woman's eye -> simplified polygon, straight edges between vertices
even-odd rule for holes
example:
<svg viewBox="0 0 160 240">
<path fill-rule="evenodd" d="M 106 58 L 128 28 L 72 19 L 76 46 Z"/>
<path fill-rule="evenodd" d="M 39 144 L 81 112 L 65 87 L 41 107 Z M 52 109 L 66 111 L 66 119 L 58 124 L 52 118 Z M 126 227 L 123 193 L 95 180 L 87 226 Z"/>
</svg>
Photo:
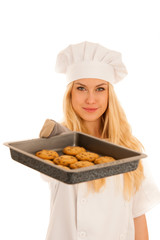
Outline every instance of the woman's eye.
<svg viewBox="0 0 160 240">
<path fill-rule="evenodd" d="M 83 87 L 77 87 L 78 90 L 83 91 L 86 89 Z"/>
<path fill-rule="evenodd" d="M 100 87 L 95 90 L 97 91 L 104 91 L 106 89 L 102 87 Z"/>
</svg>

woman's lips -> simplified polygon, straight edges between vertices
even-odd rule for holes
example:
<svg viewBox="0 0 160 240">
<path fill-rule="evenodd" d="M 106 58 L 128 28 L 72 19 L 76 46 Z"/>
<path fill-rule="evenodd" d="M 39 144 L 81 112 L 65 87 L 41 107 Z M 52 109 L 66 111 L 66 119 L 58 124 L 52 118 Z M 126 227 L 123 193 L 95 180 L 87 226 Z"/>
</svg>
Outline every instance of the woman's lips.
<svg viewBox="0 0 160 240">
<path fill-rule="evenodd" d="M 83 108 L 85 111 L 90 112 L 94 112 L 99 108 Z"/>
</svg>

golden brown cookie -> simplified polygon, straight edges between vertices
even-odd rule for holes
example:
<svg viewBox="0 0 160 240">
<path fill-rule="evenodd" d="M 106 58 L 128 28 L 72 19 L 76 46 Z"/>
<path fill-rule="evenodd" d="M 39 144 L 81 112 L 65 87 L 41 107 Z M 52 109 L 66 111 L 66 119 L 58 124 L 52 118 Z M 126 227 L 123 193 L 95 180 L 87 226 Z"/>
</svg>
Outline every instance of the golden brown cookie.
<svg viewBox="0 0 160 240">
<path fill-rule="evenodd" d="M 104 157 L 100 157 L 94 160 L 94 163 L 97 164 L 101 164 L 115 161 L 116 160 L 112 157 L 106 156 L 102 156 Z"/>
<path fill-rule="evenodd" d="M 53 160 L 54 163 L 58 165 L 68 166 L 70 164 L 77 162 L 77 160 L 74 156 L 66 155 L 62 155 L 58 157 Z"/>
<path fill-rule="evenodd" d="M 99 157 L 99 155 L 95 153 L 91 152 L 82 152 L 78 154 L 77 153 L 76 158 L 79 160 L 84 161 L 88 161 L 92 162 L 93 161 L 97 158 Z"/>
<path fill-rule="evenodd" d="M 54 165 L 55 165 L 52 159 L 51 160 L 45 159 L 46 161 L 52 163 Z"/>
<path fill-rule="evenodd" d="M 70 168 L 66 166 L 62 165 L 56 165 L 63 168 L 67 170 L 70 170 Z"/>
<path fill-rule="evenodd" d="M 74 155 L 74 156 L 80 153 L 80 152 L 84 152 L 87 150 L 85 148 L 77 146 L 68 146 L 63 149 L 63 153 L 67 154 L 68 155 Z"/>
<path fill-rule="evenodd" d="M 95 165 L 91 162 L 87 161 L 79 161 L 77 162 L 76 162 L 72 164 L 69 165 L 71 169 L 83 168 L 84 167 L 92 166 Z"/>
<path fill-rule="evenodd" d="M 50 150 L 44 150 L 46 149 L 42 150 L 37 152 L 36 153 L 35 155 L 40 158 L 50 160 L 55 158 L 59 156 L 59 155 L 56 151 Z"/>
</svg>

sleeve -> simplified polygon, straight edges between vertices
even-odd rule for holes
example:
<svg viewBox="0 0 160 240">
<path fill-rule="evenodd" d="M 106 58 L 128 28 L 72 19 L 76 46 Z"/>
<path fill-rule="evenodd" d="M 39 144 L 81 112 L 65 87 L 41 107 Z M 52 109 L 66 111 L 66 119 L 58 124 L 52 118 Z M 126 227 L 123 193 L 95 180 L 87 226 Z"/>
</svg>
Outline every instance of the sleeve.
<svg viewBox="0 0 160 240">
<path fill-rule="evenodd" d="M 144 164 L 145 159 L 143 162 L 144 172 L 145 178 L 140 188 L 136 193 L 133 198 L 133 206 L 132 210 L 133 218 L 135 218 L 144 214 L 155 206 L 159 203 L 160 203 L 160 191 L 155 182 L 149 170 L 149 165 L 148 167 L 147 162 Z"/>
</svg>

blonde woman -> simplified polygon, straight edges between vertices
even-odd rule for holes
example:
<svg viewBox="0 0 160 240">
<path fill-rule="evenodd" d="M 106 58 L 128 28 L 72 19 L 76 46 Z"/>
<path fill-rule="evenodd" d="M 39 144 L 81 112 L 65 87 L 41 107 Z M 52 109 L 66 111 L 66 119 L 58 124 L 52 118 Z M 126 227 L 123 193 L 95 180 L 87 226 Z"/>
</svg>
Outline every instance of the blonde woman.
<svg viewBox="0 0 160 240">
<path fill-rule="evenodd" d="M 160 202 L 160 194 L 152 179 L 147 173 L 143 164 L 140 160 L 138 168 L 134 171 L 118 175 L 83 183 L 73 185 L 69 185 L 45 176 L 50 185 L 51 193 L 51 206 L 50 221 L 46 240 L 78 240 L 82 239 L 89 240 L 116 240 L 120 239 L 133 240 L 149 240 L 145 213 L 155 205 Z M 68 82 L 66 93 L 64 97 L 64 122 L 61 126 L 54 121 L 47 119 L 40 133 L 40 137 L 49 137 L 68 130 L 84 132 L 91 135 L 138 151 L 142 151 L 142 145 L 132 134 L 131 130 L 124 112 L 118 101 L 114 91 L 113 84 L 124 78 L 127 73 L 125 66 L 122 62 L 120 53 L 105 48 L 98 44 L 88 42 L 84 42 L 79 44 L 71 45 L 58 54 L 56 69 L 58 72 L 66 74 Z"/>
</svg>

